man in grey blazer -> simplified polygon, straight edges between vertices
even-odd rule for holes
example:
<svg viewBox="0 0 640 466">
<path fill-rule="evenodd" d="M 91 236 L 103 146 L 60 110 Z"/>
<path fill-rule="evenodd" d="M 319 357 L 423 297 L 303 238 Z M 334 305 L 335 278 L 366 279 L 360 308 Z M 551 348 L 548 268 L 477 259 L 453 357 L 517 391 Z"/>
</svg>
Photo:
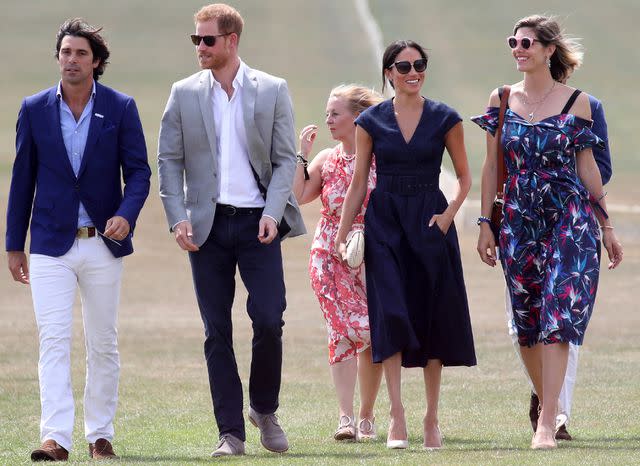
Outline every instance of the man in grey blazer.
<svg viewBox="0 0 640 466">
<path fill-rule="evenodd" d="M 231 313 L 235 290 L 236 265 L 249 294 L 247 309 L 253 328 L 249 420 L 260 429 L 262 445 L 270 451 L 281 452 L 288 450 L 288 441 L 276 417 L 281 379 L 283 313 L 286 306 L 280 241 L 286 236 L 305 234 L 304 225 L 291 190 L 296 163 L 292 106 L 285 81 L 248 67 L 238 56 L 238 45 L 244 21 L 236 10 L 226 4 L 212 4 L 202 8 L 194 15 L 196 33 L 190 37 L 195 46 L 201 71 L 173 85 L 161 123 L 158 155 L 160 192 L 170 228 L 178 244 L 189 256 L 197 299 L 205 329 L 205 352 L 214 411 L 221 438 L 212 456 L 244 454 L 245 433 L 242 388 L 233 351 Z"/>
</svg>

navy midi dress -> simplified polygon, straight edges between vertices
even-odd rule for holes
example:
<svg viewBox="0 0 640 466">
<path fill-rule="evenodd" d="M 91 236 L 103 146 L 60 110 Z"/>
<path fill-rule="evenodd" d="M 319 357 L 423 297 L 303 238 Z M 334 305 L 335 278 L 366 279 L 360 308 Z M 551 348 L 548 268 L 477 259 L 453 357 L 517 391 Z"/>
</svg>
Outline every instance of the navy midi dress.
<svg viewBox="0 0 640 466">
<path fill-rule="evenodd" d="M 446 133 L 461 120 L 457 112 L 443 103 L 425 99 L 420 121 L 410 141 L 405 140 L 398 126 L 391 99 L 363 111 L 355 122 L 372 137 L 378 177 L 376 188 L 372 191 L 365 217 L 365 264 L 373 360 L 379 362 L 401 351 L 403 367 L 425 367 L 429 359 L 440 359 L 445 366 L 475 366 L 476 359 L 457 234 L 453 222 L 445 235 L 437 225 L 428 226 L 431 217 L 444 211 L 448 204 L 438 185 Z"/>
</svg>

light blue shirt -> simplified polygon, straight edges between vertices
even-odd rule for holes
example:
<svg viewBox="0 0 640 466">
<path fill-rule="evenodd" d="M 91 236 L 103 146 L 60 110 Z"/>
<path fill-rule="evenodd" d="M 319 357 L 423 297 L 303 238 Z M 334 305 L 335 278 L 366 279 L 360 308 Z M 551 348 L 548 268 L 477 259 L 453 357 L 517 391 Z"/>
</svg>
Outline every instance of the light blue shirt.
<svg viewBox="0 0 640 466">
<path fill-rule="evenodd" d="M 62 97 L 61 83 L 58 84 L 57 93 L 57 97 L 59 101 L 59 107 L 61 130 L 68 157 L 72 166 L 74 173 L 77 177 L 79 172 L 87 140 L 96 91 L 95 81 L 93 87 L 91 97 L 85 107 L 78 121 L 76 121 L 71 110 Z M 92 222 L 82 203 L 80 201 L 78 215 L 78 227 L 93 226 Z"/>
</svg>

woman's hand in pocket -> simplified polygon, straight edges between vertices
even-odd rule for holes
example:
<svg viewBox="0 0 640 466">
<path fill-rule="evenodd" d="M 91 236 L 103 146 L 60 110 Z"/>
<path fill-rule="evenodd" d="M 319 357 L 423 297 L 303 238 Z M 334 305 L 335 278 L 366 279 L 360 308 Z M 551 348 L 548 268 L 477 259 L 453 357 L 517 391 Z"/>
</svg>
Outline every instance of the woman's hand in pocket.
<svg viewBox="0 0 640 466">
<path fill-rule="evenodd" d="M 433 215 L 429 222 L 428 226 L 432 228 L 435 224 L 439 228 L 443 235 L 446 235 L 451 225 L 453 218 L 445 213 L 441 214 L 437 214 Z"/>
</svg>

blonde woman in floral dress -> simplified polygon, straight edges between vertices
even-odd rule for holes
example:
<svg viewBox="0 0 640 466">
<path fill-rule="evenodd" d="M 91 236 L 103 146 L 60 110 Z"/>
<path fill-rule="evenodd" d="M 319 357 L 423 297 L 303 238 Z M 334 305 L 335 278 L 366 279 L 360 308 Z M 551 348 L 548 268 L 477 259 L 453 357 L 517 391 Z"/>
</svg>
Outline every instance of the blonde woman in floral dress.
<svg viewBox="0 0 640 466">
<path fill-rule="evenodd" d="M 353 270 L 342 262 L 336 253 L 334 243 L 340 220 L 342 204 L 355 167 L 355 118 L 365 109 L 381 101 L 381 97 L 372 90 L 356 85 L 341 85 L 331 90 L 326 109 L 326 123 L 333 139 L 339 142 L 337 146 L 322 150 L 307 164 L 318 129 L 316 125 L 307 125 L 300 133 L 301 146 L 293 189 L 299 204 L 306 204 L 320 197 L 322 204 L 321 217 L 317 226 L 310 254 L 309 271 L 312 287 L 318 299 L 327 324 L 328 336 L 329 362 L 339 404 L 339 425 L 333 437 L 337 440 L 353 440 L 375 438 L 376 434 L 375 426 L 374 407 L 382 376 L 382 366 L 372 362 L 366 292 L 363 266 Z M 356 379 L 359 383 L 360 407 L 357 423 L 353 408 Z M 355 221 L 362 225 L 367 199 Z M 375 185 L 375 169 L 369 177 L 369 193 Z"/>
</svg>

